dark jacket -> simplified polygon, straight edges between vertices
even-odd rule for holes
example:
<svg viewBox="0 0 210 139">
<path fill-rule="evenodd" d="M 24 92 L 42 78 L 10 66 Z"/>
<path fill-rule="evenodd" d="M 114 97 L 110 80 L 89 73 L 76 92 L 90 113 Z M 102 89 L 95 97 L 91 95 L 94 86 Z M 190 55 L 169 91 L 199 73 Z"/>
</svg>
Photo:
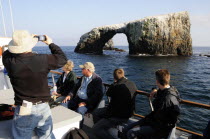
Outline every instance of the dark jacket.
<svg viewBox="0 0 210 139">
<path fill-rule="evenodd" d="M 154 111 L 145 117 L 145 123 L 151 126 L 157 130 L 162 136 L 167 136 L 168 134 L 175 125 L 177 121 L 178 117 L 180 113 L 180 109 L 179 105 L 180 97 L 178 92 L 176 88 L 175 87 L 172 87 L 161 90 L 160 89 L 157 91 L 157 95 L 153 102 Z"/>
<path fill-rule="evenodd" d="M 57 93 L 61 94 L 63 96 L 67 96 L 73 88 L 75 86 L 77 78 L 75 73 L 72 71 L 70 71 L 67 75 L 64 82 L 63 83 L 63 79 L 65 72 L 63 72 L 61 76 L 59 78 L 56 83 L 57 89 Z"/>
<path fill-rule="evenodd" d="M 134 93 L 136 92 L 137 88 L 135 84 L 135 83 L 132 82 L 125 78 L 121 78 L 121 79 L 111 85 L 108 90 L 106 94 L 106 95 L 110 97 L 110 99 L 111 99 L 107 109 L 109 110 L 106 112 L 110 113 L 110 116 L 120 118 L 129 118 L 132 114 L 134 106 L 133 99 Z"/>
<path fill-rule="evenodd" d="M 92 111 L 97 107 L 101 100 L 103 96 L 103 93 L 102 80 L 97 74 L 93 73 L 92 75 L 92 79 L 90 83 L 88 84 L 87 89 L 87 94 L 88 98 L 89 99 L 85 100 L 86 106 L 88 108 L 88 112 L 91 112 Z M 77 84 L 76 84 L 74 88 L 69 94 L 70 96 L 74 98 L 74 97 L 78 97 L 77 94 L 77 92 L 81 85 L 82 81 L 84 77 L 83 75 L 79 80 Z"/>
<path fill-rule="evenodd" d="M 40 54 L 28 53 L 14 54 L 9 52 L 8 50 L 3 53 L 3 63 L 5 67 L 8 72 L 9 77 L 15 93 L 15 105 L 21 105 L 23 100 L 26 100 L 32 102 L 45 101 L 43 102 L 49 101 L 50 97 L 50 91 L 48 87 L 48 80 L 47 76 L 50 70 L 59 68 L 66 64 L 67 59 L 65 55 L 61 49 L 56 45 L 52 43 L 49 46 L 50 49 L 52 54 Z"/>
<path fill-rule="evenodd" d="M 209 121 L 207 126 L 203 133 L 203 138 L 205 139 L 209 139 L 210 137 L 210 121 Z"/>
</svg>

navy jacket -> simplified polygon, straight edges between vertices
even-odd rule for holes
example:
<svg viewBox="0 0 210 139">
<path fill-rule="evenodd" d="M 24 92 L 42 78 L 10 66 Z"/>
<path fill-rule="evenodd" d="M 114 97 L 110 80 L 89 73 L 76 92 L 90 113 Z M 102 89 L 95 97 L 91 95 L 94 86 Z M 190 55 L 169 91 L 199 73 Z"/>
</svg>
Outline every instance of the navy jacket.
<svg viewBox="0 0 210 139">
<path fill-rule="evenodd" d="M 86 106 L 88 108 L 88 112 L 91 112 L 92 111 L 97 107 L 101 100 L 103 96 L 103 93 L 102 80 L 97 74 L 93 73 L 92 75 L 92 79 L 90 83 L 88 84 L 87 89 L 87 94 L 88 98 L 89 99 L 85 100 Z M 69 94 L 70 96 L 74 98 L 74 97 L 78 97 L 77 94 L 77 92 L 81 85 L 82 79 L 83 81 L 84 76 L 82 76 L 79 80 L 77 84 L 76 84 L 74 88 Z"/>
</svg>

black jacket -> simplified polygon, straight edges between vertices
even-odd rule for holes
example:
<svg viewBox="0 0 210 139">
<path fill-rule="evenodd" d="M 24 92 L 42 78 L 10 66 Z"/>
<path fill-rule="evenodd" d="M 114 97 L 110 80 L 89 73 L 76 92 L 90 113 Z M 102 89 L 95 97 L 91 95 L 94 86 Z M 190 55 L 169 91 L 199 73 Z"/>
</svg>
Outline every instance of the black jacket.
<svg viewBox="0 0 210 139">
<path fill-rule="evenodd" d="M 63 79 L 65 72 L 63 72 L 61 76 L 59 78 L 56 83 L 57 89 L 57 93 L 61 94 L 63 96 L 67 96 L 73 88 L 75 86 L 77 78 L 75 73 L 72 71 L 70 71 L 67 75 L 64 82 L 63 83 Z"/>
<path fill-rule="evenodd" d="M 157 95 L 153 102 L 154 111 L 145 117 L 145 124 L 147 124 L 151 126 L 157 130 L 162 136 L 166 135 L 167 136 L 168 134 L 175 125 L 177 121 L 178 117 L 180 113 L 180 109 L 179 105 L 180 97 L 178 92 L 176 88 L 175 87 L 172 87 L 161 90 L 160 89 L 157 91 Z"/>
<path fill-rule="evenodd" d="M 132 99 L 137 89 L 136 84 L 132 82 L 125 78 L 121 78 L 121 79 L 111 85 L 107 91 L 106 95 L 110 97 L 110 102 L 108 106 L 108 110 L 107 112 L 111 114 L 109 115 L 113 117 L 124 118 L 129 118 L 132 114 L 134 106 L 133 103 L 134 100 Z"/>
<path fill-rule="evenodd" d="M 49 101 L 50 97 L 50 91 L 48 87 L 48 80 L 47 76 L 50 70 L 59 68 L 66 64 L 67 59 L 65 55 L 61 49 L 56 45 L 52 43 L 49 46 L 50 49 L 52 54 L 40 54 L 28 53 L 14 54 L 9 52 L 8 50 L 3 53 L 3 63 L 6 69 L 15 93 L 15 105 L 21 105 L 23 100 L 26 100 L 31 102 L 46 101 L 44 102 Z"/>
<path fill-rule="evenodd" d="M 90 83 L 88 84 L 87 89 L 87 94 L 88 98 L 85 102 L 86 104 L 87 109 L 88 107 L 88 112 L 91 112 L 92 111 L 97 107 L 101 100 L 103 96 L 103 93 L 102 80 L 97 74 L 93 73 L 92 75 L 92 79 Z M 77 92 L 81 85 L 82 81 L 84 77 L 83 75 L 79 80 L 77 84 L 76 84 L 74 88 L 69 94 L 70 96 L 74 98 L 74 97 L 78 97 L 77 94 Z"/>
</svg>

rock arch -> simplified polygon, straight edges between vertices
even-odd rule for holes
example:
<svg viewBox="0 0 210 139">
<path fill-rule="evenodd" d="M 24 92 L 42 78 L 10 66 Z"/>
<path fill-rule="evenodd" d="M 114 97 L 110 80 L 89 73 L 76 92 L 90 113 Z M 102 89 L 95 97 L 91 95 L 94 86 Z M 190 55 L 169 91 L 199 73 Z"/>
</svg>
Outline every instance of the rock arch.
<svg viewBox="0 0 210 139">
<path fill-rule="evenodd" d="M 103 54 L 103 48 L 108 41 L 117 33 L 124 33 L 127 37 L 128 42 L 129 46 L 129 54 L 136 55 L 140 54 L 161 55 L 192 55 L 192 41 L 190 33 L 190 25 L 189 14 L 186 12 L 181 12 L 175 13 L 170 14 L 151 17 L 147 17 L 143 19 L 125 23 L 106 26 L 98 27 L 93 29 L 89 32 L 81 36 L 80 40 L 75 48 L 75 52 L 84 53 Z"/>
</svg>

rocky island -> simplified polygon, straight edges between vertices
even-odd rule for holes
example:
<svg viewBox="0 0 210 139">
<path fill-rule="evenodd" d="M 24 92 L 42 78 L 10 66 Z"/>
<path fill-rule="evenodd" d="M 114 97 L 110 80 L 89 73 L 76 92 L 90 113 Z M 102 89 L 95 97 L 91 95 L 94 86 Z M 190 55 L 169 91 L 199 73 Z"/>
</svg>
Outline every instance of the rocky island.
<svg viewBox="0 0 210 139">
<path fill-rule="evenodd" d="M 192 41 L 190 33 L 190 26 L 191 26 L 188 12 L 179 12 L 165 15 L 153 16 L 130 22 L 120 24 L 110 25 L 99 27 L 93 29 L 89 32 L 82 35 L 75 49 L 75 52 L 82 53 L 103 54 L 103 48 L 108 44 L 109 45 L 111 39 L 118 33 L 124 33 L 127 37 L 128 42 L 129 46 L 129 54 L 132 55 L 180 55 L 187 56 L 192 55 Z"/>
</svg>

